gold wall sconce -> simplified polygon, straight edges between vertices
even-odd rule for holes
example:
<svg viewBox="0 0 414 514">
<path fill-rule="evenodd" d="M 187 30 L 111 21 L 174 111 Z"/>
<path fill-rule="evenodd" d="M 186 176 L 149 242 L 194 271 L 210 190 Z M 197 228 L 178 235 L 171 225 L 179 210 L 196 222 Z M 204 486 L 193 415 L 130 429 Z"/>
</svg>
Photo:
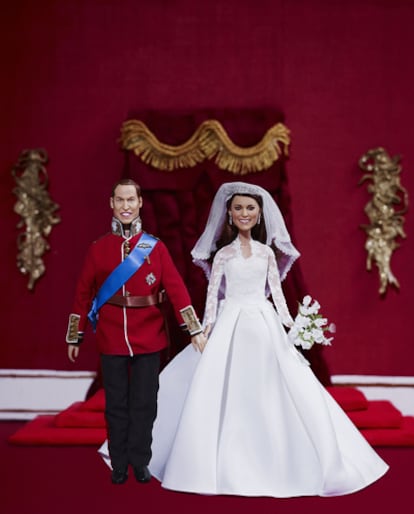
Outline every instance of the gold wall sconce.
<svg viewBox="0 0 414 514">
<path fill-rule="evenodd" d="M 372 198 L 365 207 L 365 212 L 369 219 L 370 223 L 361 225 L 367 236 L 365 247 L 367 253 L 366 268 L 370 272 L 373 262 L 378 267 L 380 285 L 379 290 L 380 295 L 385 294 L 389 285 L 399 288 L 399 283 L 391 269 L 391 260 L 394 250 L 400 246 L 396 238 L 407 238 L 404 229 L 404 215 L 408 208 L 408 192 L 400 183 L 401 168 L 399 154 L 391 158 L 384 148 L 378 147 L 368 151 L 359 159 L 359 166 L 365 173 L 360 180 L 359 185 L 368 180 L 371 182 L 366 189 L 372 194 Z"/>
<path fill-rule="evenodd" d="M 15 178 L 16 186 L 13 191 L 17 198 L 13 211 L 22 217 L 16 228 L 25 227 L 25 231 L 18 234 L 17 239 L 17 266 L 22 274 L 29 275 L 28 289 L 33 290 L 36 281 L 45 273 L 45 266 L 42 259 L 44 252 L 50 248 L 46 238 L 50 234 L 52 226 L 60 222 L 60 218 L 55 211 L 60 207 L 50 199 L 47 189 L 48 185 L 48 177 L 45 165 L 48 161 L 48 155 L 44 149 L 32 149 L 22 151 L 15 166 L 12 170 L 12 174 Z"/>
</svg>

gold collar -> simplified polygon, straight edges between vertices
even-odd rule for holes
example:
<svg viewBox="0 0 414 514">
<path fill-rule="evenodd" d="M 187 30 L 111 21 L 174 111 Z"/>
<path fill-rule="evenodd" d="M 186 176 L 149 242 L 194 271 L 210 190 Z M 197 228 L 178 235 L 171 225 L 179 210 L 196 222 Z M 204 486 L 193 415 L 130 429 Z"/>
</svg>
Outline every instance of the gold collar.
<svg viewBox="0 0 414 514">
<path fill-rule="evenodd" d="M 126 237 L 130 238 L 142 231 L 142 225 L 140 216 L 133 220 L 129 226 L 129 234 L 127 237 L 125 234 L 125 227 L 118 218 L 113 217 L 111 224 L 112 234 L 120 236 L 126 238 Z"/>
</svg>

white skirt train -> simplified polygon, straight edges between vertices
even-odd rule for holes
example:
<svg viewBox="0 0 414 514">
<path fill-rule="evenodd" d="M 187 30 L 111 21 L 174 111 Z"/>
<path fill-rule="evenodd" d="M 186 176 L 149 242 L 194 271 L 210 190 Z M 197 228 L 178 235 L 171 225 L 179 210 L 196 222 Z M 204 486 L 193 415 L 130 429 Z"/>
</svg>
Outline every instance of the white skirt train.
<svg viewBox="0 0 414 514">
<path fill-rule="evenodd" d="M 291 343 L 272 305 L 267 300 L 258 305 L 244 306 L 227 300 L 202 355 L 189 345 L 161 372 L 158 400 L 158 413 L 153 432 L 152 459 L 149 465 L 152 474 L 168 489 L 206 494 L 226 494 L 248 496 L 290 497 L 310 495 L 329 496 L 348 494 L 364 488 L 382 476 L 389 468 L 366 441 L 344 412 L 315 377 L 307 362 Z M 100 450 L 101 455 L 109 459 L 105 443 Z"/>
</svg>

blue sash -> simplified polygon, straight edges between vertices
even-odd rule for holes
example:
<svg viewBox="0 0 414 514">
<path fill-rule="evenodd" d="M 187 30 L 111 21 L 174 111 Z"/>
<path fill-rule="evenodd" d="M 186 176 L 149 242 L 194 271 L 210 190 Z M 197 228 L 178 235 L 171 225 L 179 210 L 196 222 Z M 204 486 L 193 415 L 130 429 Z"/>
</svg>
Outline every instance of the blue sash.
<svg viewBox="0 0 414 514">
<path fill-rule="evenodd" d="M 98 311 L 125 283 L 142 265 L 145 259 L 151 252 L 155 246 L 158 240 L 154 237 L 144 232 L 136 245 L 126 259 L 124 260 L 114 269 L 101 286 L 97 294 L 93 300 L 91 308 L 88 314 L 88 318 L 92 325 L 95 332 L 99 316 Z"/>
</svg>

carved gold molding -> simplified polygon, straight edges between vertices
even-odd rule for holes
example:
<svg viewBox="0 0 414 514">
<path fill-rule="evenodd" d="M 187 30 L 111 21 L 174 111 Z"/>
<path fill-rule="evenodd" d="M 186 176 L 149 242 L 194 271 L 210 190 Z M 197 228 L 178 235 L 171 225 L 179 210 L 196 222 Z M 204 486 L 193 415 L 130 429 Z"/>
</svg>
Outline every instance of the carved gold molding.
<svg viewBox="0 0 414 514">
<path fill-rule="evenodd" d="M 399 283 L 391 270 L 391 258 L 394 250 L 400 246 L 396 241 L 397 237 L 406 238 L 403 226 L 404 222 L 404 215 L 408 208 L 408 192 L 400 183 L 401 166 L 399 165 L 400 159 L 398 155 L 391 158 L 384 148 L 378 147 L 367 152 L 359 159 L 359 167 L 366 172 L 358 183 L 360 184 L 367 180 L 371 181 L 367 188 L 372 197 L 365 207 L 365 212 L 370 220 L 370 224 L 360 226 L 365 230 L 367 237 L 365 248 L 367 252 L 367 259 L 366 264 L 367 270 L 371 270 L 373 261 L 378 268 L 380 282 L 379 293 L 384 294 L 390 284 L 399 289 Z M 402 206 L 398 210 L 394 207 L 398 205 Z"/>
<path fill-rule="evenodd" d="M 25 232 L 18 233 L 17 240 L 18 253 L 17 258 L 17 265 L 22 274 L 29 275 L 28 289 L 32 290 L 36 281 L 45 273 L 45 266 L 42 259 L 44 252 L 50 248 L 45 238 L 50 234 L 53 225 L 60 222 L 60 217 L 54 213 L 60 207 L 50 200 L 47 190 L 48 182 L 47 172 L 44 165 L 49 161 L 46 151 L 42 149 L 31 149 L 22 151 L 17 162 L 12 171 L 17 186 L 13 191 L 17 197 L 17 201 L 14 206 L 14 211 L 22 217 L 17 226 L 18 228 L 25 227 Z"/>
<path fill-rule="evenodd" d="M 283 152 L 287 156 L 290 142 L 290 132 L 284 124 L 278 123 L 269 128 L 261 140 L 256 145 L 248 147 L 241 147 L 233 143 L 219 121 L 215 120 L 205 120 L 185 143 L 174 146 L 160 142 L 157 138 L 141 120 L 128 120 L 122 124 L 120 142 L 123 149 L 132 151 L 146 163 L 160 170 L 171 171 L 176 169 L 192 167 L 205 160 L 214 158 L 218 167 L 235 174 L 243 175 L 264 170 L 270 168 Z"/>
</svg>

